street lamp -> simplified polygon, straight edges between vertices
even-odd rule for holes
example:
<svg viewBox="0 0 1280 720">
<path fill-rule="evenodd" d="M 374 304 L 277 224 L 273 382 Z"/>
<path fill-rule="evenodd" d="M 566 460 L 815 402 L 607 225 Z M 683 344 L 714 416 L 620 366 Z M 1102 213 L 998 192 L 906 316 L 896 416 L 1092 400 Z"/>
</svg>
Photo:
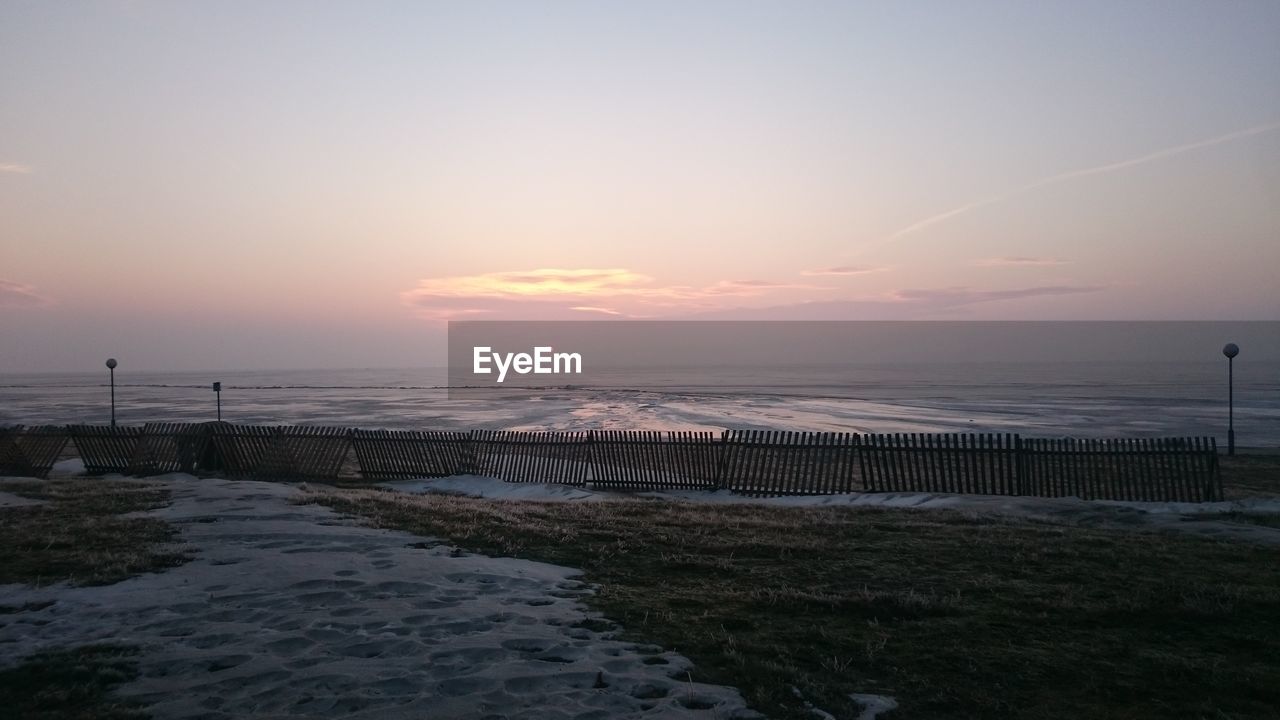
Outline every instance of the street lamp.
<svg viewBox="0 0 1280 720">
<path fill-rule="evenodd" d="M 114 370 L 118 364 L 116 358 L 108 358 L 105 364 L 110 373 L 111 421 L 111 426 L 116 427 L 114 388 Z"/>
<path fill-rule="evenodd" d="M 221 422 L 221 406 L 220 402 L 221 382 L 213 382 L 212 388 L 216 395 L 217 401 L 217 420 Z"/>
<path fill-rule="evenodd" d="M 1229 418 L 1228 441 L 1228 455 L 1234 455 L 1235 443 L 1233 416 L 1233 360 L 1239 353 L 1239 349 L 1237 345 L 1233 343 L 1228 343 L 1223 348 L 1222 352 L 1228 358 L 1229 366 L 1229 380 L 1228 384 L 1229 396 Z"/>
</svg>

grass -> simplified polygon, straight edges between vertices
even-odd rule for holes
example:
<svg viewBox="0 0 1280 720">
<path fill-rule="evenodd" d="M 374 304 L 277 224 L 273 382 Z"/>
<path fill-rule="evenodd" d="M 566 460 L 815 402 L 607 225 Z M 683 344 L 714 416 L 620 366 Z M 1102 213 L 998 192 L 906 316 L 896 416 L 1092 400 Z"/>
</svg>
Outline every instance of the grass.
<svg viewBox="0 0 1280 720">
<path fill-rule="evenodd" d="M 79 585 L 107 585 L 144 572 L 163 570 L 187 562 L 189 555 L 172 547 L 178 532 L 166 522 L 154 518 L 128 517 L 124 514 L 166 506 L 170 498 L 167 491 L 150 483 L 78 479 L 74 480 L 7 480 L 0 483 L 0 490 L 45 502 L 40 505 L 0 509 L 0 583 L 23 583 L 37 586 L 63 582 Z"/>
<path fill-rule="evenodd" d="M 874 509 L 717 506 L 642 500 L 570 504 L 502 502 L 443 496 L 405 496 L 377 490 L 313 489 L 306 499 L 364 518 L 369 524 L 438 537 L 470 550 L 579 567 L 600 590 L 586 601 L 625 628 L 623 637 L 680 651 L 697 663 L 696 680 L 738 686 L 755 708 L 775 718 L 812 718 L 792 689 L 838 718 L 858 717 L 850 692 L 892 694 L 902 705 L 893 718 L 1271 718 L 1280 703 L 1280 562 L 1275 549 L 1164 535 L 1066 527 L 948 513 Z"/>
<path fill-rule="evenodd" d="M 108 645 L 90 645 L 66 650 L 37 654 L 24 659 L 21 664 L 0 671 L 0 704 L 4 717 L 20 720 L 52 719 L 65 720 L 134 720 L 147 717 L 135 704 L 112 697 L 111 692 L 116 686 L 138 677 L 133 648 Z"/>
<path fill-rule="evenodd" d="M 1275 528 L 1280 528 L 1280 513 L 1273 513 L 1238 511 L 1231 511 L 1222 513 L 1205 514 L 1194 516 L 1198 520 L 1215 520 L 1250 524 Z"/>
<path fill-rule="evenodd" d="M 1280 495 L 1280 454 L 1276 453 L 1248 452 L 1232 456 L 1220 455 L 1220 464 L 1226 498 L 1230 500 L 1248 497 Z"/>
</svg>

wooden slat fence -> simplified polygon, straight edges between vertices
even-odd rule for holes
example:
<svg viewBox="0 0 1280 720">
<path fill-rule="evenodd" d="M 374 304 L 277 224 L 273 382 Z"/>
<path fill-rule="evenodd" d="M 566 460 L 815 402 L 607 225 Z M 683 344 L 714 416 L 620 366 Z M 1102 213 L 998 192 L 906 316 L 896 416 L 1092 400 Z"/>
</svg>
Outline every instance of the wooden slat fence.
<svg viewBox="0 0 1280 720">
<path fill-rule="evenodd" d="M 344 428 L 306 426 L 280 427 L 280 440 L 289 459 L 288 472 L 292 478 L 307 480 L 335 480 L 351 446 L 351 430 Z"/>
<path fill-rule="evenodd" d="M 910 434 L 869 434 L 862 437 L 862 460 L 866 473 L 868 491 L 880 492 L 930 492 L 1005 495 L 1023 495 L 1018 456 L 1020 444 L 1019 436 L 1008 434 Z"/>
<path fill-rule="evenodd" d="M 46 478 L 61 454 L 69 438 L 66 426 L 50 426 L 30 427 L 16 426 L 9 429 L 0 440 L 0 474 L 7 475 Z"/>
<path fill-rule="evenodd" d="M 429 431 L 354 430 L 352 438 L 360 475 L 366 479 L 383 480 L 426 477 L 440 477 L 474 472 L 474 459 L 468 432 Z"/>
<path fill-rule="evenodd" d="M 153 423 L 141 428 L 80 425 L 0 428 L 0 474 L 46 477 L 70 436 L 89 474 L 124 472 L 135 474 L 224 471 L 233 478 L 334 480 L 354 448 L 356 472 L 371 480 L 480 474 L 515 482 L 591 483 L 603 489 L 634 490 L 724 488 L 751 496 L 876 492 L 923 492 L 1060 497 L 1138 501 L 1213 501 L 1224 497 L 1215 439 L 1208 437 L 1104 439 L 1023 438 L 1012 434 L 870 434 L 774 431 L 678 432 L 631 431 L 533 432 L 479 430 L 471 432 L 374 431 L 339 428 L 240 426 L 223 423 Z"/>
<path fill-rule="evenodd" d="M 129 468 L 130 473 L 139 476 L 145 476 L 177 472 L 193 473 L 203 469 L 201 465 L 209 456 L 214 423 L 148 423 L 142 429 Z"/>
<path fill-rule="evenodd" d="M 719 487 L 719 463 L 723 446 L 714 432 L 674 431 L 608 431 L 590 431 L 589 440 L 591 451 L 591 479 L 593 486 L 608 489 L 635 490 L 687 489 L 706 489 Z"/>
<path fill-rule="evenodd" d="M 227 472 L 236 477 L 281 480 L 331 480 L 336 478 L 350 446 L 350 429 L 302 426 L 290 427 L 276 427 L 221 424 L 214 427 L 212 437 Z"/>
<path fill-rule="evenodd" d="M 1021 460 L 1025 479 L 1025 494 L 1050 497 L 1072 496 L 1088 499 L 1199 502 L 1220 500 L 1224 498 L 1215 439 L 1210 437 L 1188 437 L 1184 438 L 1076 439 L 1022 438 Z"/>
<path fill-rule="evenodd" d="M 0 475 L 18 475 L 17 469 L 19 464 L 19 453 L 16 443 L 16 437 L 23 429 L 22 424 L 12 426 L 0 426 Z"/>
<path fill-rule="evenodd" d="M 1089 499 L 1198 502 L 1217 500 L 1223 496 L 1214 438 L 1090 439 L 1022 438 L 1016 435 L 974 434 L 894 434 L 863 436 L 863 459 L 870 492 L 926 492 L 1057 497 L 1071 496 Z"/>
<path fill-rule="evenodd" d="M 859 461 L 860 436 L 855 433 L 731 430 L 724 433 L 719 479 L 719 486 L 740 494 L 763 496 L 848 493 L 866 489 Z"/>
<path fill-rule="evenodd" d="M 88 474 L 95 475 L 128 472 L 138 444 L 142 429 L 138 427 L 71 425 L 67 429 Z"/>
<path fill-rule="evenodd" d="M 223 462 L 226 473 L 232 477 L 259 479 L 292 479 L 292 463 L 277 427 L 223 424 L 213 429 L 212 440 Z"/>
<path fill-rule="evenodd" d="M 513 482 L 530 482 L 584 485 L 590 469 L 591 453 L 588 433 L 575 431 L 555 432 L 533 432 L 476 430 L 469 436 L 475 455 L 474 473 Z"/>
</svg>

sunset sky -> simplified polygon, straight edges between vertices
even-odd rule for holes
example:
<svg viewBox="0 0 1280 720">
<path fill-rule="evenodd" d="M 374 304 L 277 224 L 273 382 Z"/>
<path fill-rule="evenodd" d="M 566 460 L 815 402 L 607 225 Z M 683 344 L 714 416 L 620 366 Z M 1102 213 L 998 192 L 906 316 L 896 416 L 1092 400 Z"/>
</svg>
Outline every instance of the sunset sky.
<svg viewBox="0 0 1280 720">
<path fill-rule="evenodd" d="M 684 318 L 1280 320 L 1280 2 L 672 2 L 7 2 L 0 4 L 0 372 L 97 369 L 107 355 L 153 370 L 411 366 L 440 360 L 444 319 Z"/>
</svg>

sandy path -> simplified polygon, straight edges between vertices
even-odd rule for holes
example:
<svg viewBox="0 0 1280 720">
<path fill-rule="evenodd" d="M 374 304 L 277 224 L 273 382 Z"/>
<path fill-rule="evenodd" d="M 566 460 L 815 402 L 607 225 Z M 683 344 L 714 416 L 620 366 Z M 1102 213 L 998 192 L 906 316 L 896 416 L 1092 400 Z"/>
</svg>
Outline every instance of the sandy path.
<svg viewBox="0 0 1280 720">
<path fill-rule="evenodd" d="M 620 642 L 573 624 L 592 615 L 578 599 L 590 590 L 574 578 L 575 570 L 534 562 L 460 554 L 407 533 L 359 527 L 323 507 L 290 505 L 291 487 L 270 483 L 206 480 L 176 474 L 157 479 L 173 489 L 173 505 L 148 514 L 175 522 L 198 557 L 182 567 L 97 588 L 0 586 L 0 605 L 56 600 L 50 607 L 0 616 L 0 645 L 8 662 L 32 652 L 97 641 L 139 644 L 141 677 L 120 690 L 147 703 L 156 718 L 313 717 L 390 718 L 754 718 L 735 689 L 681 681 L 689 662 L 676 655 Z M 599 673 L 607 687 L 595 687 Z"/>
</svg>

